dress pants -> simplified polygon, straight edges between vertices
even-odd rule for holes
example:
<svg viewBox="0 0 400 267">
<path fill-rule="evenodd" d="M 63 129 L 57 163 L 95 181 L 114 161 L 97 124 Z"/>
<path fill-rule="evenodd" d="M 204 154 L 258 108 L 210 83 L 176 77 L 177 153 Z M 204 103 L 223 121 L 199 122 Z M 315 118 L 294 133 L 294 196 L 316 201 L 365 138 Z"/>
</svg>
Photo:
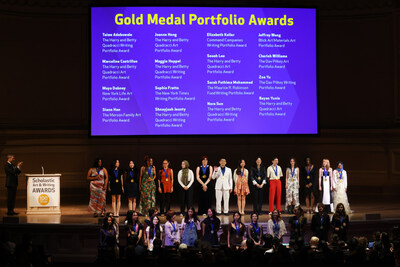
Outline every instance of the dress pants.
<svg viewBox="0 0 400 267">
<path fill-rule="evenodd" d="M 228 213 L 229 211 L 229 190 L 217 189 L 216 190 L 216 211 L 217 213 L 221 213 L 221 202 L 223 198 L 224 204 L 224 213 Z"/>
<path fill-rule="evenodd" d="M 171 193 L 162 193 L 160 197 L 160 213 L 168 212 L 170 209 L 170 199 Z M 165 208 L 165 212 L 164 210 Z"/>
<path fill-rule="evenodd" d="M 253 191 L 252 189 L 253 197 L 253 212 L 259 214 L 261 214 L 262 210 L 262 206 L 263 198 L 264 187 L 261 188 L 261 189 L 256 186 L 253 186 Z"/>
<path fill-rule="evenodd" d="M 17 187 L 7 187 L 7 191 L 8 195 L 7 200 L 8 213 L 10 213 L 14 212 L 15 203 L 16 201 L 16 197 Z"/>
<path fill-rule="evenodd" d="M 181 188 L 181 213 L 184 214 L 185 212 L 185 205 L 187 209 L 188 209 L 193 206 L 193 186 L 191 186 L 188 190 L 184 190 L 184 188 Z"/>
<path fill-rule="evenodd" d="M 279 180 L 270 180 L 269 199 L 269 210 L 270 214 L 272 212 L 274 208 L 274 203 L 275 197 L 276 195 L 276 207 L 279 211 L 280 213 L 281 209 L 281 181 Z"/>
</svg>

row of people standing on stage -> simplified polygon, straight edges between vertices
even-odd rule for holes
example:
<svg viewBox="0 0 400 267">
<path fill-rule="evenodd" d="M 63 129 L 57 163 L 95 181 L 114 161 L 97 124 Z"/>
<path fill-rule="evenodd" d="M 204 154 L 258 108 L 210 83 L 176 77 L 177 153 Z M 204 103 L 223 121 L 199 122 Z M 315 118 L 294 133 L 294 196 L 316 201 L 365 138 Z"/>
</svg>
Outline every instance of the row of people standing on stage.
<svg viewBox="0 0 400 267">
<path fill-rule="evenodd" d="M 162 228 L 157 212 L 154 213 L 141 224 L 137 211 L 129 211 L 125 223 L 127 239 L 127 249 L 139 245 L 151 251 L 158 241 L 158 245 L 173 246 L 183 243 L 191 247 L 195 246 L 197 240 L 206 241 L 215 246 L 219 245 L 220 241 L 218 233 L 221 228 L 221 222 L 214 209 L 208 209 L 206 218 L 201 221 L 199 220 L 193 207 L 190 207 L 185 216 L 180 223 L 177 222 L 175 212 L 171 210 L 167 212 L 166 217 L 167 221 Z M 235 248 L 241 247 L 243 241 L 251 238 L 256 246 L 262 246 L 264 237 L 264 234 L 268 234 L 273 238 L 278 238 L 282 243 L 282 238 L 287 233 L 286 226 L 280 215 L 278 210 L 274 209 L 264 229 L 257 213 L 252 213 L 250 216 L 251 222 L 246 226 L 241 220 L 242 215 L 238 212 L 233 213 L 233 221 L 229 223 L 226 230 L 227 235 L 226 239 L 228 247 Z M 321 240 L 328 241 L 328 235 L 330 230 L 337 234 L 340 240 L 347 241 L 347 229 L 349 225 L 349 219 L 342 202 L 337 205 L 335 213 L 330 221 L 329 215 L 324 210 L 324 205 L 320 203 L 318 206 L 318 213 L 314 214 L 312 218 L 311 227 L 313 234 Z M 100 230 L 100 245 L 102 253 L 119 253 L 117 248 L 119 229 L 118 225 L 113 222 L 112 215 L 105 218 L 103 229 Z M 289 220 L 290 239 L 295 240 L 304 239 L 305 227 L 307 220 L 301 207 L 295 207 L 295 214 Z"/>
<path fill-rule="evenodd" d="M 238 212 L 243 215 L 245 210 L 246 196 L 250 194 L 249 184 L 252 185 L 253 201 L 253 211 L 260 215 L 262 211 L 263 195 L 265 191 L 265 186 L 269 183 L 269 213 L 276 207 L 281 212 L 282 178 L 284 174 L 280 166 L 278 158 L 273 158 L 272 163 L 268 168 L 263 167 L 261 157 L 256 158 L 255 166 L 248 170 L 244 159 L 240 160 L 237 168 L 233 171 L 228 167 L 226 159 L 222 158 L 219 162 L 219 166 L 212 167 L 208 163 L 208 158 L 203 156 L 201 165 L 196 168 L 194 174 L 187 160 L 182 161 L 181 168 L 177 175 L 177 179 L 179 186 L 181 213 L 183 214 L 188 207 L 193 206 L 193 186 L 196 180 L 199 185 L 199 214 L 205 214 L 207 209 L 211 207 L 211 192 L 215 190 L 216 204 L 216 210 L 218 214 L 229 212 L 229 199 L 232 192 L 237 196 Z M 114 215 L 119 216 L 121 201 L 121 194 L 125 192 L 128 198 L 128 210 L 136 210 L 136 199 L 140 197 L 138 212 L 147 216 L 149 208 L 155 206 L 156 200 L 156 191 L 160 192 L 160 208 L 162 214 L 170 209 L 171 198 L 174 188 L 174 172 L 169 166 L 170 162 L 166 159 L 162 162 L 163 168 L 157 173 L 151 157 L 145 156 L 144 165 L 138 170 L 134 162 L 130 161 L 127 170 L 122 169 L 118 160 L 115 160 L 108 171 L 103 167 L 101 159 L 96 159 L 86 178 L 91 181 L 91 196 L 89 206 L 89 211 L 96 215 L 104 213 L 106 189 L 108 188 L 112 196 L 112 204 Z M 285 173 L 285 181 L 286 197 L 285 210 L 293 213 L 294 207 L 300 205 L 299 196 L 300 183 L 302 184 L 306 198 L 307 213 L 311 213 L 315 202 L 316 187 L 320 192 L 319 203 L 326 205 L 327 210 L 333 211 L 333 206 L 340 202 L 344 204 L 346 208 L 351 213 L 347 197 L 347 173 L 343 168 L 343 163 L 338 161 L 337 168 L 333 171 L 328 160 L 324 159 L 318 171 L 308 156 L 305 161 L 305 166 L 300 170 L 294 158 L 290 158 L 290 164 Z M 212 191 L 209 185 L 211 180 L 215 180 L 215 187 Z"/>
</svg>

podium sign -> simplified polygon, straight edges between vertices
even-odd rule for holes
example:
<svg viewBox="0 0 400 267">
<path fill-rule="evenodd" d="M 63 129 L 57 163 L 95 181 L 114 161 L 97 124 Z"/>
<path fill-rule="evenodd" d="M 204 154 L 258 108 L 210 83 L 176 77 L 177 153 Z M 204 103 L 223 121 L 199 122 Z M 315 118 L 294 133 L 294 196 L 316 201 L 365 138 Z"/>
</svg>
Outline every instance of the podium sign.
<svg viewBox="0 0 400 267">
<path fill-rule="evenodd" d="M 26 174 L 27 182 L 27 214 L 61 214 L 60 209 L 60 182 L 61 174 Z"/>
</svg>

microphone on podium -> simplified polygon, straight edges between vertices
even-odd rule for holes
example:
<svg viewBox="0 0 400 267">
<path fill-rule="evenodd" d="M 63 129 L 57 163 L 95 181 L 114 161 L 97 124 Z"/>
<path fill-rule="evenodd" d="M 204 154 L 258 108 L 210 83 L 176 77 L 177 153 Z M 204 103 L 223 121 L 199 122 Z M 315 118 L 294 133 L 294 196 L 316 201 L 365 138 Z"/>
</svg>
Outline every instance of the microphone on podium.
<svg viewBox="0 0 400 267">
<path fill-rule="evenodd" d="M 41 165 L 42 173 L 43 176 L 45 173 L 44 168 L 42 163 Z"/>
</svg>

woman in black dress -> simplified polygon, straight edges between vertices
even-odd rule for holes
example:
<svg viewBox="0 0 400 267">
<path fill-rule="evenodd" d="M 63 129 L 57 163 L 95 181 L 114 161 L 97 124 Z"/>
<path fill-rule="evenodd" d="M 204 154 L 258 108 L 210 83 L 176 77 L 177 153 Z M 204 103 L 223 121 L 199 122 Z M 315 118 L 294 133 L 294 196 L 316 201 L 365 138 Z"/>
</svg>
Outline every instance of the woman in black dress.
<svg viewBox="0 0 400 267">
<path fill-rule="evenodd" d="M 304 213 L 303 209 L 299 206 L 295 206 L 294 211 L 295 215 L 289 219 L 290 231 L 290 239 L 292 240 L 296 240 L 299 238 L 303 238 L 304 240 L 304 233 L 305 229 L 304 228 L 307 222 L 307 218 L 304 217 Z"/>
<path fill-rule="evenodd" d="M 258 219 L 259 217 L 257 213 L 253 213 L 250 215 L 251 221 L 252 222 L 248 225 L 248 229 L 247 234 L 248 238 L 253 240 L 253 241 L 256 246 L 261 246 L 261 241 L 263 234 L 263 229 L 261 225 L 259 224 L 258 223 Z"/>
<path fill-rule="evenodd" d="M 127 226 L 126 231 L 127 229 L 127 245 L 130 246 L 142 245 L 143 246 L 144 233 L 144 229 L 138 218 L 138 213 L 135 211 L 128 211 L 126 220 Z"/>
<path fill-rule="evenodd" d="M 100 229 L 99 236 L 99 260 L 102 261 L 106 261 L 113 262 L 116 258 L 116 248 L 117 244 L 116 239 L 116 232 L 113 226 L 114 222 L 113 218 L 110 216 L 106 216 L 104 219 L 102 228 Z"/>
<path fill-rule="evenodd" d="M 136 199 L 138 196 L 138 170 L 135 165 L 134 161 L 130 161 L 129 164 L 128 169 L 125 171 L 124 176 L 125 191 L 128 198 L 128 210 L 136 210 Z"/>
<path fill-rule="evenodd" d="M 318 209 L 318 213 L 315 213 L 312 217 L 311 228 L 314 236 L 318 237 L 319 239 L 324 241 L 328 241 L 328 235 L 330 227 L 330 220 L 329 215 L 325 212 L 324 211 L 325 206 L 321 203 L 317 204 Z"/>
<path fill-rule="evenodd" d="M 333 233 L 338 235 L 340 240 L 345 241 L 347 241 L 347 230 L 349 223 L 349 218 L 342 203 L 338 203 L 340 204 L 337 204 L 336 211 L 332 218 L 331 225 L 333 229 Z"/>
<path fill-rule="evenodd" d="M 211 208 L 210 199 L 210 193 L 212 189 L 208 187 L 211 180 L 212 172 L 213 172 L 212 167 L 208 165 L 208 159 L 205 155 L 202 158 L 202 165 L 197 167 L 196 172 L 196 178 L 199 184 L 200 184 L 199 191 L 199 197 L 198 204 L 199 202 L 198 210 L 198 214 L 202 214 L 204 215 L 206 214 L 208 209 Z"/>
<path fill-rule="evenodd" d="M 233 248 L 231 247 L 240 248 L 241 244 L 244 239 L 244 234 L 245 236 L 246 229 L 245 225 L 241 222 L 241 215 L 239 212 L 235 212 L 233 216 L 233 220 L 230 224 L 228 230 L 227 237 L 228 243 L 228 247 Z"/>
<path fill-rule="evenodd" d="M 120 166 L 119 160 L 114 160 L 108 173 L 109 173 L 109 191 L 111 192 L 112 198 L 112 205 L 114 217 L 119 217 L 119 213 L 121 205 L 121 195 L 124 191 L 123 182 L 122 177 L 123 179 L 123 173 L 119 166 Z"/>
<path fill-rule="evenodd" d="M 302 168 L 301 175 L 303 183 L 303 185 L 305 196 L 307 213 L 312 213 L 313 208 L 315 199 L 315 189 L 317 170 L 313 164 L 311 164 L 311 158 L 306 156 L 305 161 L 305 166 L 306 167 Z"/>
<path fill-rule="evenodd" d="M 216 211 L 213 209 L 208 209 L 207 214 L 207 218 L 204 219 L 201 224 L 202 226 L 202 233 L 203 237 L 202 240 L 210 242 L 212 246 L 218 246 L 219 244 L 218 235 L 217 233 L 219 229 L 221 224 L 220 220 L 216 215 Z"/>
</svg>

